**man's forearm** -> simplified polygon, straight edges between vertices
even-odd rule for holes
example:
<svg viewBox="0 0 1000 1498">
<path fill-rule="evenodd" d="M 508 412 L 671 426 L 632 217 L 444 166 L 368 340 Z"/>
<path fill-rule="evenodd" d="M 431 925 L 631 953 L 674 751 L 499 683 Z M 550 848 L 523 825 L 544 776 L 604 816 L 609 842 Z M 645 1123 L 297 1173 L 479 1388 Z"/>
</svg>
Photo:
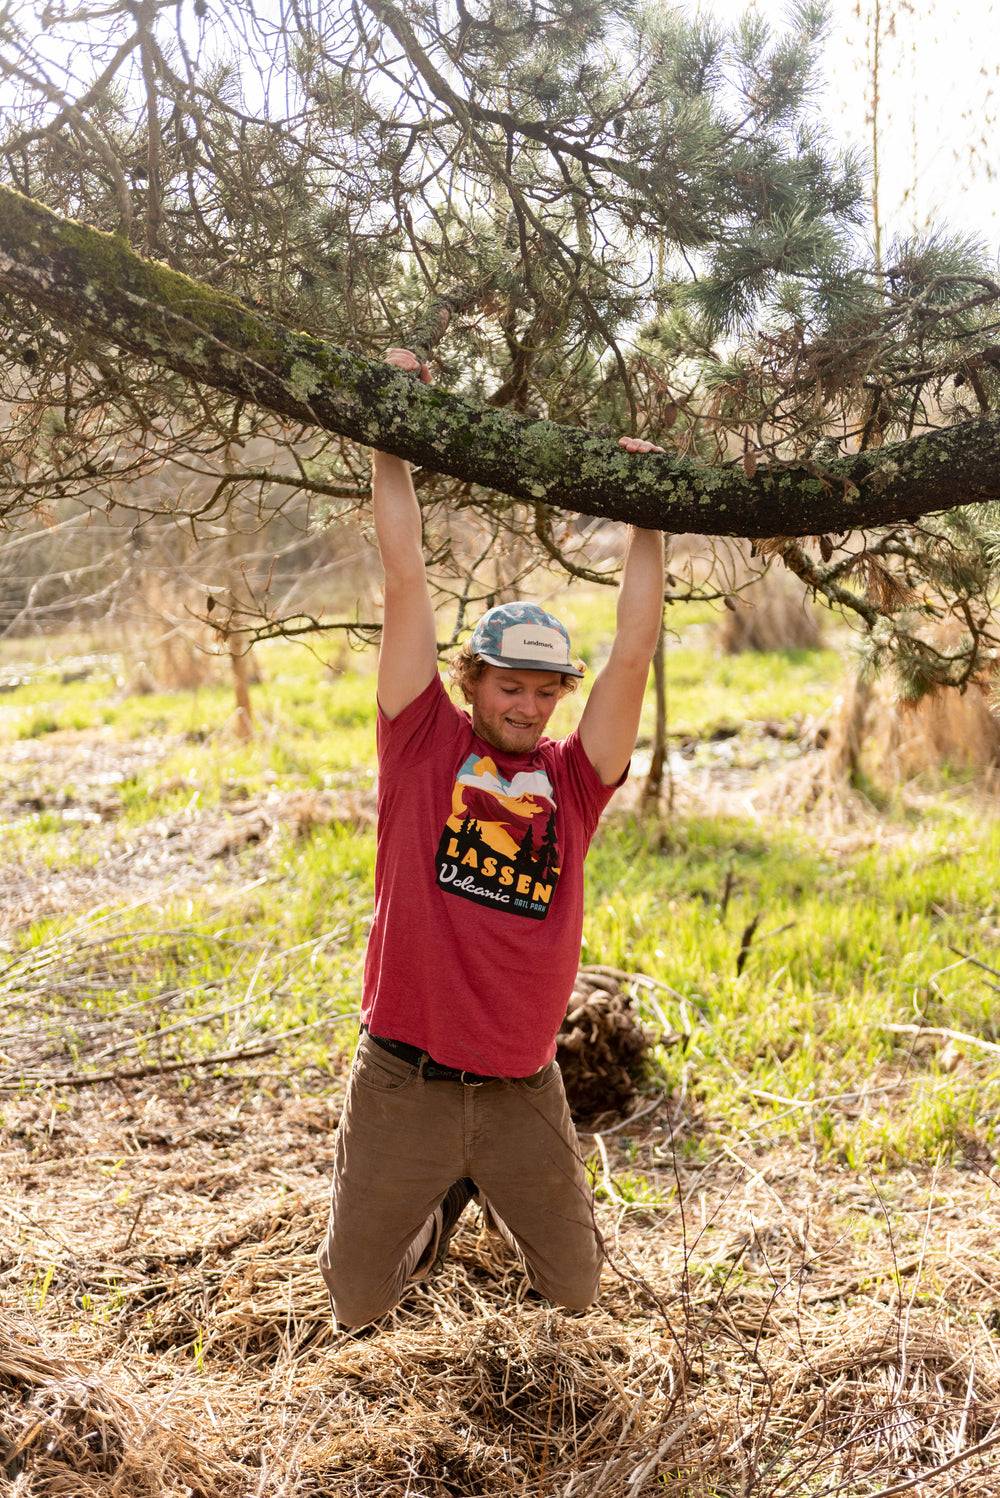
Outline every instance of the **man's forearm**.
<svg viewBox="0 0 1000 1498">
<path fill-rule="evenodd" d="M 421 514 L 408 463 L 394 456 L 375 451 L 372 456 L 372 495 L 374 524 L 382 564 L 387 577 L 423 571 L 422 528 Z"/>
<path fill-rule="evenodd" d="M 645 657 L 647 664 L 655 648 L 662 620 L 664 584 L 664 542 L 662 532 L 630 527 L 618 596 L 616 638 L 638 657 Z"/>
</svg>

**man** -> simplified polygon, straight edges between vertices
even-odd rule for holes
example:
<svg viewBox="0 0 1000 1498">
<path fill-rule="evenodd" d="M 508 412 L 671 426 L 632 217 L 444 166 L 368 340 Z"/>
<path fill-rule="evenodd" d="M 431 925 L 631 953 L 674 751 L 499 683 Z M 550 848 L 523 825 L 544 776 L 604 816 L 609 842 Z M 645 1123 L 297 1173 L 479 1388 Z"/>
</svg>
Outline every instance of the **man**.
<svg viewBox="0 0 1000 1498">
<path fill-rule="evenodd" d="M 345 1328 L 365 1325 L 391 1310 L 409 1280 L 424 1278 L 441 1259 L 462 1209 L 476 1195 L 487 1223 L 518 1252 L 533 1289 L 563 1307 L 584 1309 L 596 1296 L 603 1256 L 587 1179 L 554 1056 L 555 1041 L 577 973 L 582 932 L 584 857 L 602 811 L 627 772 L 663 609 L 663 546 L 660 532 L 631 530 L 619 592 L 615 640 L 573 735 L 555 742 L 543 733 L 558 700 L 581 676 L 562 623 L 534 604 L 502 605 L 486 613 L 452 670 L 472 715 L 452 704 L 438 675 L 435 620 L 424 568 L 420 511 L 406 462 L 377 452 L 373 459 L 373 513 L 385 578 L 383 631 L 378 668 L 378 834 L 374 920 L 366 956 L 361 1035 L 338 1135 L 329 1231 L 318 1257 L 336 1318 Z M 429 383 L 429 373 L 409 351 L 394 349 L 386 360 Z M 661 450 L 636 438 L 621 439 L 629 451 Z"/>
</svg>

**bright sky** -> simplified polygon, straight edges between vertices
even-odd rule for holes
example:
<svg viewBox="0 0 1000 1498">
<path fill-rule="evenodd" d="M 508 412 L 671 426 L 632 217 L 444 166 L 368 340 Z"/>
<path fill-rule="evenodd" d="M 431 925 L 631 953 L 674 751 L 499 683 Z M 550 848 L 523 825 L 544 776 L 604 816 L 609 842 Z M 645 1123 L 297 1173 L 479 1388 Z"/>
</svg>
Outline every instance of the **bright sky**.
<svg viewBox="0 0 1000 1498">
<path fill-rule="evenodd" d="M 935 224 L 984 240 L 993 256 L 1000 255 L 1000 0 L 877 0 L 880 19 L 879 198 L 884 240 Z M 827 91 L 822 113 L 840 138 L 871 151 L 872 44 L 875 28 L 876 0 L 831 0 L 833 31 L 825 48 Z M 747 0 L 702 0 L 701 7 L 730 22 L 747 11 Z M 749 0 L 768 18 L 780 23 L 787 9 L 782 0 Z"/>
</svg>

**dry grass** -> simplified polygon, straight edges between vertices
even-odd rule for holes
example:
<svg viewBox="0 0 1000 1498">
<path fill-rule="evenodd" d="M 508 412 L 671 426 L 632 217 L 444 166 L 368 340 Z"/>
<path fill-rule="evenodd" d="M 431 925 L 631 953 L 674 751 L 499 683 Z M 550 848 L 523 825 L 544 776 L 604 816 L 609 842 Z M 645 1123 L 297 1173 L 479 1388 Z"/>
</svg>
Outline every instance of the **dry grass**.
<svg viewBox="0 0 1000 1498">
<path fill-rule="evenodd" d="M 963 695 L 952 687 L 933 694 L 912 705 L 900 704 L 883 682 L 876 682 L 869 690 L 864 707 L 863 732 L 865 743 L 862 759 L 875 780 L 894 786 L 925 771 L 938 771 L 943 765 L 962 771 L 995 771 L 1000 764 L 1000 720 L 983 689 L 972 683 Z"/>
<path fill-rule="evenodd" d="M 122 826 L 117 784 L 132 775 L 148 774 L 179 742 L 166 736 L 120 743 L 86 732 L 67 730 L 3 747 L 5 764 L 0 769 L 0 819 L 24 816 L 28 793 L 30 806 L 60 814 L 64 805 L 53 785 L 73 785 L 73 793 L 67 800 L 79 846 L 89 857 L 52 862 L 30 848 L 7 855 L 0 891 L 0 938 L 42 919 L 93 908 L 166 898 L 215 883 L 225 857 L 243 850 L 257 851 L 263 863 L 284 838 L 304 836 L 311 828 L 336 823 L 359 827 L 374 826 L 374 794 L 370 789 L 346 790 L 333 795 L 311 789 L 285 790 L 276 788 L 219 802 L 203 801 L 183 778 L 162 780 L 152 788 L 150 799 L 166 809 L 132 826 Z M 186 805 L 170 807 L 182 795 Z"/>
<path fill-rule="evenodd" d="M 0 1455 L 4 1471 L 14 1479 L 5 1487 L 10 1493 L 69 1494 L 186 1494 L 213 1498 L 221 1492 L 218 1479 L 226 1480 L 225 1463 L 207 1461 L 194 1440 L 175 1424 L 160 1420 L 144 1400 L 138 1402 L 118 1388 L 118 1380 L 46 1348 L 35 1334 L 4 1315 L 0 1315 L 0 1406 L 4 1426 Z"/>
<path fill-rule="evenodd" d="M 797 649 L 815 649 L 821 645 L 821 630 L 818 615 L 802 583 L 781 564 L 774 562 L 761 573 L 761 563 L 752 564 L 743 546 L 733 543 L 729 583 L 732 593 L 720 619 L 718 634 L 720 649 L 729 655 L 748 650 L 764 652 Z"/>
<path fill-rule="evenodd" d="M 225 680 L 229 670 L 229 656 L 221 654 L 217 637 L 198 617 L 204 609 L 204 592 L 151 571 L 144 577 L 140 596 L 133 603 L 133 631 L 124 644 L 129 667 L 129 690 L 139 693 L 174 690 L 188 690 Z"/>
<path fill-rule="evenodd" d="M 18 1498 L 315 1498 L 508 1495 L 512 1498 L 809 1498 L 913 1492 L 920 1498 L 993 1498 L 1000 1436 L 1000 1188 L 992 1159 L 945 1170 L 920 1160 L 881 1179 L 816 1156 L 806 1144 L 758 1149 L 705 1115 L 696 1097 L 631 1100 L 634 1117 L 585 1136 L 609 1258 L 598 1304 L 585 1316 L 566 1315 L 533 1299 L 507 1252 L 468 1215 L 439 1276 L 410 1292 L 373 1337 L 348 1337 L 335 1331 L 313 1256 L 322 1233 L 347 1061 L 293 1073 L 256 1032 L 224 1058 L 208 1039 L 198 1052 L 193 1017 L 168 1038 L 193 1058 L 176 1077 L 143 1074 L 81 1087 L 50 1083 L 110 1051 L 117 1072 L 142 1071 L 150 1014 L 90 1004 L 88 941 L 110 938 L 93 906 L 129 890 L 165 895 L 206 882 L 225 850 L 255 848 L 321 820 L 368 816 L 314 794 L 273 795 L 210 811 L 171 811 L 119 836 L 89 799 L 102 856 L 89 870 L 26 868 L 0 901 L 13 931 L 31 910 L 90 909 L 81 926 L 26 946 L 5 970 L 0 1159 L 0 1492 Z M 117 937 L 101 970 L 109 993 L 136 981 L 142 953 Z M 673 1138 L 700 1139 L 700 1158 L 675 1154 Z M 186 1018 L 179 990 L 175 1010 L 160 1005 L 161 1028 Z M 14 747 L 43 769 L 45 748 L 34 742 Z M 865 1079 L 871 1089 L 900 1082 L 889 1073 Z M 139 742 L 128 749 L 144 765 L 154 748 Z M 591 987 L 580 1022 L 597 1011 Z"/>
<path fill-rule="evenodd" d="M 342 1077 L 323 1095 L 296 1094 L 280 1076 L 207 1080 L 185 1091 L 159 1079 L 5 1104 L 3 1158 L 8 1190 L 0 1218 L 0 1390 L 8 1493 L 20 1495 L 367 1495 L 432 1494 L 590 1495 L 879 1493 L 909 1481 L 917 1494 L 995 1492 L 988 1452 L 970 1455 L 1000 1420 L 1000 1371 L 995 1328 L 1000 1292 L 1000 1193 L 983 1173 L 916 1168 L 883 1185 L 789 1151 L 759 1154 L 728 1149 L 699 1167 L 673 1158 L 666 1104 L 600 1139 L 608 1185 L 599 1212 L 610 1255 L 599 1304 L 586 1316 L 565 1315 L 533 1299 L 503 1247 L 468 1218 L 439 1277 L 411 1291 L 376 1335 L 360 1339 L 335 1332 L 313 1258 L 323 1227 Z M 645 1200 L 626 1200 L 626 1183 L 636 1170 L 651 1187 Z"/>
<path fill-rule="evenodd" d="M 987 815 L 994 815 L 1000 783 L 1000 719 L 985 692 L 973 683 L 963 695 L 950 687 L 910 705 L 901 703 L 883 680 L 868 682 L 854 674 L 846 678 L 824 721 L 814 727 L 819 752 L 806 753 L 759 784 L 756 802 L 770 814 L 808 818 L 813 825 L 829 831 L 872 822 L 875 813 L 868 791 L 880 799 L 890 795 L 915 808 L 936 796 L 949 775 L 967 776 Z"/>
</svg>

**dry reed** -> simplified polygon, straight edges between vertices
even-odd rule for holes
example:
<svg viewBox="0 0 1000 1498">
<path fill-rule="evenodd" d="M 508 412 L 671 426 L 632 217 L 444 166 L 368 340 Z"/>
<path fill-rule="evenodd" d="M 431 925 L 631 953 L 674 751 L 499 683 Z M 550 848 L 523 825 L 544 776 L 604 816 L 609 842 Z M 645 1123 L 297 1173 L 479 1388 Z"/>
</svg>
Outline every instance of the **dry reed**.
<svg viewBox="0 0 1000 1498">
<path fill-rule="evenodd" d="M 733 654 L 748 650 L 760 652 L 819 648 L 822 637 L 818 616 L 802 583 L 780 563 L 774 561 L 762 572 L 760 563 L 752 564 L 745 549 L 733 542 L 729 584 L 732 590 L 718 627 L 719 644 L 724 653 Z"/>
<path fill-rule="evenodd" d="M 668 1104 L 642 1102 L 631 1125 L 582 1138 L 610 1173 L 599 1216 L 610 1255 L 599 1304 L 585 1315 L 564 1314 L 536 1300 L 506 1249 L 469 1217 L 438 1277 L 412 1290 L 372 1336 L 343 1335 L 334 1328 L 313 1257 L 324 1226 L 341 1083 L 326 1078 L 322 1095 L 270 1073 L 173 1086 L 164 1078 L 7 1100 L 2 1145 L 8 1191 L 0 1222 L 0 1280 L 6 1308 L 0 1366 L 8 1489 L 19 1498 L 80 1492 L 100 1498 L 202 1493 L 215 1498 L 425 1494 L 651 1498 L 654 1493 L 875 1494 L 911 1477 L 919 1494 L 942 1492 L 931 1473 L 962 1456 L 948 1476 L 968 1496 L 993 1492 L 988 1442 L 1000 1416 L 1000 1367 L 991 1318 L 1000 1299 L 1000 1194 L 981 1174 L 913 1169 L 894 1189 L 891 1229 L 876 1188 L 861 1176 L 810 1167 L 796 1150 L 684 1165 L 671 1154 Z M 642 1171 L 650 1196 L 631 1202 L 614 1189 L 620 1171 Z"/>
<path fill-rule="evenodd" d="M 206 1067 L 204 1031 L 224 1021 L 235 994 L 190 1006 L 183 991 L 162 994 L 156 1023 L 185 1065 L 181 1075 L 126 1075 L 148 1056 L 150 1014 L 107 1002 L 141 970 L 142 950 L 127 943 L 128 922 L 92 911 L 59 935 L 4 957 L 0 994 L 9 1085 L 0 1121 L 0 1492 L 15 1498 L 431 1498 L 664 1498 L 813 1498 L 824 1495 L 993 1498 L 1000 1423 L 1000 1191 L 983 1167 L 942 1169 L 916 1161 L 886 1187 L 833 1161 L 818 1166 L 808 1147 L 709 1150 L 712 1121 L 688 1115 L 692 1100 L 633 1098 L 630 1118 L 581 1137 L 594 1169 L 608 1260 L 599 1302 L 587 1315 L 567 1315 L 538 1302 L 500 1242 L 464 1220 L 441 1274 L 412 1290 L 371 1337 L 346 1336 L 335 1329 L 313 1258 L 325 1221 L 345 1061 L 316 1072 L 288 1071 L 280 1054 L 241 1053 Z M 701 1159 L 677 1157 L 672 1144 L 675 1130 L 702 1131 Z M 886 1072 L 867 1085 L 905 1099 L 907 1077 Z M 288 826 L 326 813 L 312 803 L 288 810 Z M 90 1074 L 90 1086 L 54 1085 L 69 1067 Z M 164 890 L 174 865 L 153 863 Z M 109 1065 L 117 1079 L 94 1080 Z"/>
</svg>

